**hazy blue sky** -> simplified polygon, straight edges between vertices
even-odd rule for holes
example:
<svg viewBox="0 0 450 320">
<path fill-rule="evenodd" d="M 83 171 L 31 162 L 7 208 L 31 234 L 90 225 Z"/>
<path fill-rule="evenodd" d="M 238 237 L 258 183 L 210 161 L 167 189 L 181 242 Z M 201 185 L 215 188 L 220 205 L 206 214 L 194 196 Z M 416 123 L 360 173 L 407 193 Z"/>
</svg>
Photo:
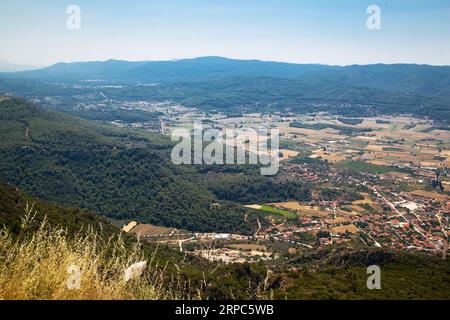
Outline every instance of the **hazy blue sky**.
<svg viewBox="0 0 450 320">
<path fill-rule="evenodd" d="M 116 59 L 137 60 L 166 60 L 211 55 L 217 55 L 235 58 L 271 60 L 305 63 L 344 64 L 393 63 L 397 62 L 437 64 L 450 64 L 450 1 L 446 0 L 285 0 L 97 0 L 0 0 L 0 60 L 23 64 L 46 65 L 62 61 L 76 61 Z M 377 4 L 381 9 L 381 31 L 371 31 L 366 28 L 367 6 Z M 68 30 L 66 26 L 67 15 L 66 10 L 71 3 L 81 7 L 81 30 Z"/>
</svg>

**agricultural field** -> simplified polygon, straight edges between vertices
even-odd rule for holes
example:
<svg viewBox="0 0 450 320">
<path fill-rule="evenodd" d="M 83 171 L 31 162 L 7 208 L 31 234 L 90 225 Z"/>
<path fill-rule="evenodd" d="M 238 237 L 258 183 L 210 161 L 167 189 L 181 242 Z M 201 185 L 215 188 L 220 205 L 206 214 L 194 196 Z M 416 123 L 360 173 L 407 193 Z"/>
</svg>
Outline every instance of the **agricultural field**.
<svg viewBox="0 0 450 320">
<path fill-rule="evenodd" d="M 283 139 L 288 139 L 291 148 L 295 149 L 295 143 L 305 143 L 312 147 L 316 146 L 311 157 L 323 159 L 331 163 L 357 170 L 361 170 L 373 173 L 386 173 L 391 171 L 382 167 L 409 167 L 440 168 L 450 166 L 450 131 L 442 127 L 434 126 L 431 121 L 406 117 L 399 117 L 355 118 L 340 118 L 327 115 L 317 115 L 313 117 L 303 116 L 297 117 L 293 127 L 284 125 L 279 127 Z M 353 159 L 357 162 L 349 162 Z"/>
<path fill-rule="evenodd" d="M 338 163 L 337 166 L 341 168 L 345 168 L 360 172 L 366 172 L 378 174 L 383 173 L 387 173 L 395 170 L 396 169 L 392 168 L 386 166 L 373 164 L 360 161 L 345 160 Z"/>
<path fill-rule="evenodd" d="M 313 152 L 313 153 L 316 158 L 320 158 L 329 162 L 330 163 L 339 163 L 339 162 L 347 160 L 349 156 L 346 152 L 330 152 L 322 149 L 318 149 L 314 151 Z"/>
<path fill-rule="evenodd" d="M 427 198 L 431 200 L 435 199 L 436 200 L 440 202 L 443 202 L 448 201 L 449 197 L 449 196 L 444 194 L 440 194 L 436 192 L 432 192 L 421 190 L 418 190 L 410 192 L 411 195 Z"/>
<path fill-rule="evenodd" d="M 292 212 L 294 210 L 285 210 L 281 209 L 275 205 L 273 204 L 260 204 L 262 205 L 256 204 L 252 204 L 254 205 L 246 205 L 243 207 L 260 211 L 270 215 L 280 216 L 284 217 L 288 219 L 294 219 L 298 217 L 296 213 Z"/>
<path fill-rule="evenodd" d="M 290 202 L 271 203 L 270 205 L 278 208 L 282 208 L 287 209 L 287 210 L 297 212 L 298 216 L 307 217 L 320 216 L 322 217 L 330 215 L 331 212 L 327 210 L 322 210 L 320 207 L 316 206 L 310 206 L 301 204 L 295 201 L 288 201 Z"/>
<path fill-rule="evenodd" d="M 360 232 L 359 231 L 359 230 L 355 225 L 351 224 L 348 225 L 343 225 L 331 228 L 330 227 L 330 232 L 332 232 L 334 234 L 354 233 Z"/>
<path fill-rule="evenodd" d="M 361 193 L 361 197 L 362 196 L 365 198 L 362 200 L 358 200 L 351 202 L 356 205 L 365 204 L 372 204 L 374 203 L 369 194 L 365 193 Z"/>
<path fill-rule="evenodd" d="M 137 235 L 144 236 L 167 234 L 169 234 L 173 232 L 176 232 L 176 229 L 172 228 L 170 228 L 148 224 L 140 224 L 136 226 L 130 231 L 130 232 Z"/>
<path fill-rule="evenodd" d="M 289 219 L 293 219 L 297 218 L 297 214 L 294 213 L 290 211 L 280 209 L 274 206 L 271 206 L 274 204 L 270 204 L 268 205 L 262 205 L 260 210 L 263 211 L 277 215 L 280 215 L 285 217 Z"/>
<path fill-rule="evenodd" d="M 279 151 L 280 157 L 280 161 L 281 161 L 296 157 L 299 153 L 300 152 L 292 150 L 286 149 L 280 149 Z"/>
</svg>

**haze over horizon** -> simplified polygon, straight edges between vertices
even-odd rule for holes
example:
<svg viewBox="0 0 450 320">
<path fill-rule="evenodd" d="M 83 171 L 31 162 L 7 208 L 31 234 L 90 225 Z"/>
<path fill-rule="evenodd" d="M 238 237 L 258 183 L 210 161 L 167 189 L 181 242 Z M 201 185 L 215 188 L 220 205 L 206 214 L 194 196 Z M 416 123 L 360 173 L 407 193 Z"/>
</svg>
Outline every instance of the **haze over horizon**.
<svg viewBox="0 0 450 320">
<path fill-rule="evenodd" d="M 195 57 L 181 58 L 172 59 L 150 60 L 129 60 L 112 58 L 101 60 L 90 60 L 60 61 L 47 65 L 40 65 L 18 64 L 7 61 L 0 61 L 0 72 L 13 72 L 30 71 L 48 68 L 59 64 L 66 63 L 64 64 L 81 63 L 106 62 L 111 61 L 136 62 L 176 62 L 186 60 L 192 60 L 208 58 L 215 58 L 231 60 L 246 61 L 254 61 L 267 62 L 284 63 L 296 65 L 320 65 L 334 67 L 347 67 L 359 65 L 364 66 L 381 64 L 390 65 L 402 64 L 419 65 L 424 65 L 440 67 L 450 67 L 450 64 L 442 64 L 442 65 L 423 63 L 405 63 L 401 62 L 387 63 L 378 62 L 363 64 L 358 64 L 358 63 L 342 65 L 334 64 L 317 63 L 311 62 L 301 63 L 271 60 L 253 59 L 249 58 L 249 59 L 236 58 L 221 56 L 199 56 Z"/>
<path fill-rule="evenodd" d="M 349 0 L 336 3 L 330 0 L 308 1 L 301 2 L 288 0 L 281 2 L 272 0 L 258 1 L 241 1 L 235 0 L 210 2 L 189 0 L 134 2 L 132 6 L 126 1 L 120 0 L 113 3 L 103 0 L 94 1 L 80 0 L 74 2 L 62 1 L 56 3 L 49 0 L 37 1 L 23 0 L 19 1 L 5 0 L 0 3 L 0 33 L 2 40 L 0 51 L 0 60 L 19 65 L 48 66 L 59 62 L 119 60 L 136 61 L 150 61 L 175 60 L 207 56 L 218 56 L 238 59 L 334 65 L 411 63 L 437 65 L 450 65 L 450 43 L 447 38 L 450 33 L 450 2 L 435 0 L 402 0 L 377 2 L 372 0 Z M 368 6 L 377 4 L 381 10 L 381 30 L 369 30 L 366 25 Z M 69 15 L 66 11 L 70 4 L 79 5 L 81 12 L 81 30 L 69 30 L 66 25 Z"/>
</svg>

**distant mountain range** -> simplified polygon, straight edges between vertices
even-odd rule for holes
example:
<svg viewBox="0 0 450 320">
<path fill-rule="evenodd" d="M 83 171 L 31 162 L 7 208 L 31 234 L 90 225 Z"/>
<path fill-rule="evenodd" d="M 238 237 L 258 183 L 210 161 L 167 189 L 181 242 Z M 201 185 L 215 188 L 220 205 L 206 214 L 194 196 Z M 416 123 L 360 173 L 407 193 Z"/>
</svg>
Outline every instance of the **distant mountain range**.
<svg viewBox="0 0 450 320">
<path fill-rule="evenodd" d="M 232 77 L 254 78 L 259 77 L 272 77 L 288 79 L 325 80 L 334 81 L 351 85 L 391 91 L 404 91 L 433 96 L 450 96 L 450 66 L 438 66 L 407 64 L 393 64 L 389 65 L 381 64 L 367 65 L 333 66 L 314 64 L 298 64 L 252 60 L 238 60 L 219 57 L 202 57 L 173 61 L 150 61 L 134 62 L 115 60 L 87 62 L 59 63 L 43 69 L 15 73 L 14 77 L 33 79 L 39 79 L 62 81 L 95 80 L 127 82 L 131 81 L 140 82 L 157 82 L 161 83 L 214 81 Z"/>
<path fill-rule="evenodd" d="M 46 96 L 67 96 L 80 94 L 80 88 L 72 87 L 71 90 L 59 84 L 78 84 L 83 81 L 83 95 L 99 84 L 112 83 L 119 83 L 124 86 L 120 88 L 102 88 L 103 92 L 109 97 L 121 100 L 173 100 L 185 105 L 209 111 L 218 110 L 230 113 L 236 113 L 244 107 L 249 111 L 259 110 L 268 112 L 288 110 L 299 112 L 327 111 L 352 116 L 366 116 L 397 113 L 424 116 L 445 121 L 450 121 L 450 66 L 416 65 L 412 64 L 332 66 L 313 64 L 298 64 L 252 60 L 237 60 L 220 57 L 202 57 L 175 61 L 150 61 L 134 62 L 114 60 L 91 62 L 59 63 L 43 69 L 11 73 L 0 73 L 0 94 L 5 93 L 27 97 Z M 310 108 L 319 104 L 324 106 Z"/>
<path fill-rule="evenodd" d="M 68 63 L 59 63 L 36 71 L 18 73 L 13 75 L 22 78 L 72 81 L 81 80 L 128 81 L 153 82 L 196 82 L 216 80 L 231 77 L 263 77 L 297 78 L 308 73 L 326 70 L 334 67 L 319 65 L 303 65 L 275 62 L 266 62 L 255 60 L 237 60 L 218 57 L 203 57 L 199 58 L 169 61 L 151 61 L 133 62 L 116 60 Z"/>
</svg>

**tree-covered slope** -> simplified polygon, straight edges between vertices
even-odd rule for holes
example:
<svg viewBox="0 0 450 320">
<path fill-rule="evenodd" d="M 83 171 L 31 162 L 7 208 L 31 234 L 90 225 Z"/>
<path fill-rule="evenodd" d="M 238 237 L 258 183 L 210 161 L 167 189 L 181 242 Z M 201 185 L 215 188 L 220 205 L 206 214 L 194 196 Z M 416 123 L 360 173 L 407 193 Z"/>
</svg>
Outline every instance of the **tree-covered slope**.
<svg viewBox="0 0 450 320">
<path fill-rule="evenodd" d="M 198 168 L 191 166 L 175 166 L 170 159 L 171 143 L 165 137 L 141 131 L 124 130 L 96 124 L 77 118 L 46 110 L 20 99 L 13 98 L 0 102 L 0 180 L 10 183 L 39 198 L 66 206 L 78 207 L 91 210 L 118 219 L 137 219 L 144 222 L 187 229 L 197 231 L 237 232 L 250 234 L 257 229 L 256 215 L 239 205 L 234 203 L 235 199 L 219 192 L 209 174 L 200 172 Z M 297 184 L 296 186 L 266 190 L 264 197 L 279 200 L 302 197 L 304 193 Z M 269 178 L 259 177 L 253 181 L 264 186 Z"/>
<path fill-rule="evenodd" d="M 136 81 L 145 82 L 169 83 L 214 81 L 236 77 L 248 78 L 271 77 L 286 79 L 306 79 L 314 81 L 321 80 L 333 81 L 335 85 L 345 83 L 358 87 L 364 87 L 396 92 L 414 92 L 421 95 L 430 96 L 450 96 L 450 67 L 412 64 L 382 64 L 339 66 L 333 66 L 314 64 L 301 64 L 254 60 L 242 60 L 219 57 L 199 57 L 199 58 L 168 61 L 143 61 L 135 62 L 115 60 L 67 63 L 60 63 L 38 70 L 4 74 L 5 77 L 53 81 L 74 81 L 92 79 L 107 81 L 132 82 Z"/>
<path fill-rule="evenodd" d="M 351 248 L 338 248 L 334 247 L 321 250 L 311 251 L 295 258 L 290 259 L 288 263 L 291 269 L 278 273 L 272 283 L 272 288 L 275 292 L 275 299 L 337 299 L 341 300 L 356 299 L 414 299 L 419 300 L 440 299 L 445 300 L 450 297 L 450 260 L 440 255 L 397 251 L 385 249 Z M 374 265 L 380 267 L 380 275 L 381 289 L 369 290 L 367 286 L 367 280 L 372 273 L 367 273 L 367 268 Z"/>
<path fill-rule="evenodd" d="M 107 219 L 92 212 L 82 210 L 75 208 L 73 209 L 60 207 L 47 203 L 41 201 L 24 193 L 20 189 L 1 183 L 0 184 L 0 228 L 6 227 L 8 231 L 17 234 L 20 232 L 22 221 L 27 208 L 31 212 L 33 217 L 31 227 L 36 230 L 46 218 L 48 224 L 56 228 L 62 228 L 66 229 L 72 234 L 89 227 L 106 236 L 119 232 L 120 230 L 110 223 Z"/>
</svg>

